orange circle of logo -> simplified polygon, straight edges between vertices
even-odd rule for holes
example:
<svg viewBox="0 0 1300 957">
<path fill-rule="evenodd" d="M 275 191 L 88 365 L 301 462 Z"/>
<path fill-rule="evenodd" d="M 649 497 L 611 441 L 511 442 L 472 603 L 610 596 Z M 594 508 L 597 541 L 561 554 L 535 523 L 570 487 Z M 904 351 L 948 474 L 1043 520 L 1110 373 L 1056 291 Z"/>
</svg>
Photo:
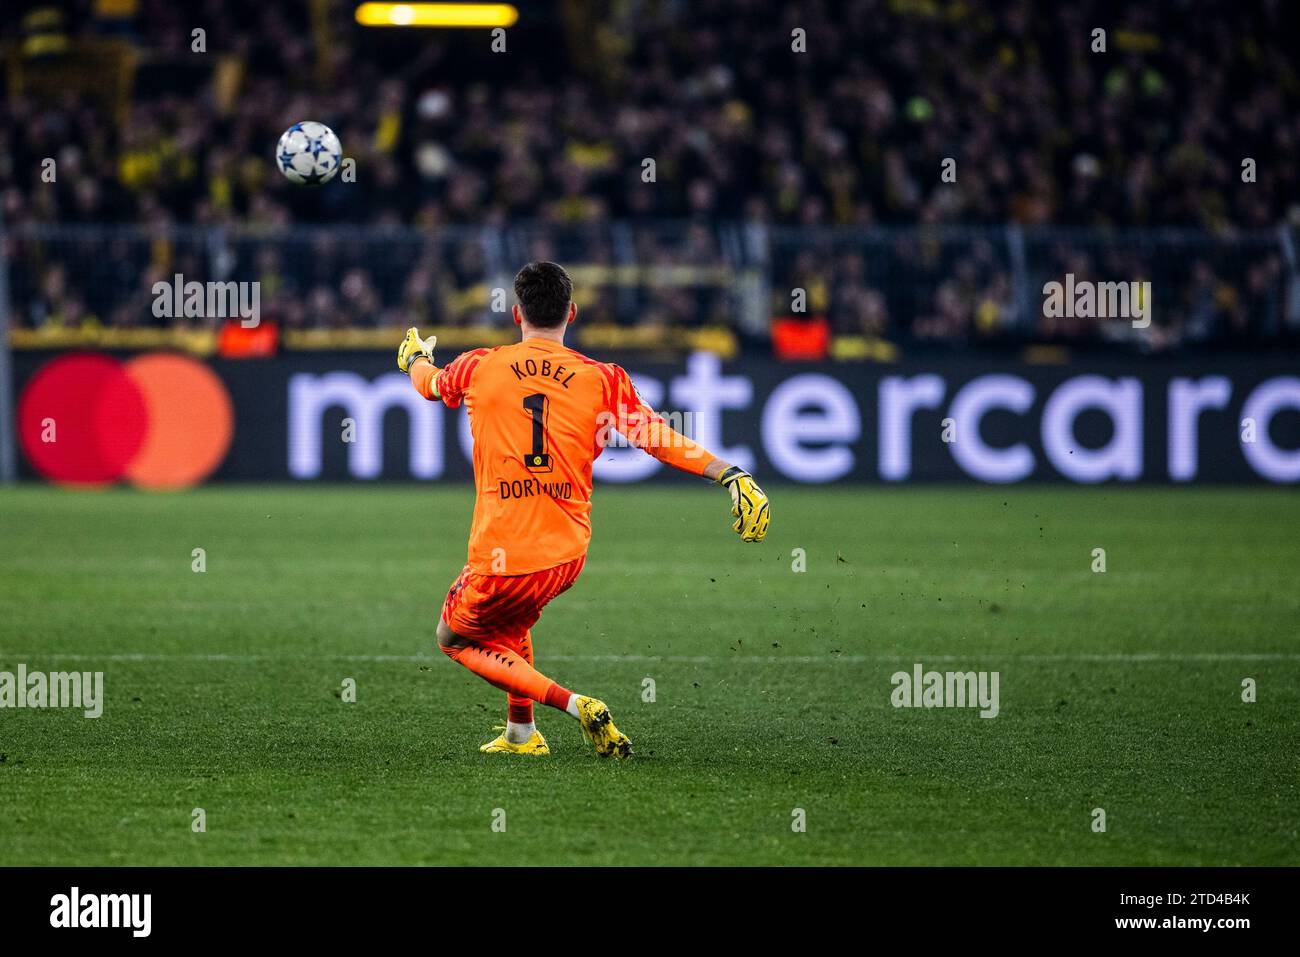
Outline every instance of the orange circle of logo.
<svg viewBox="0 0 1300 957">
<path fill-rule="evenodd" d="M 181 355 L 158 353 L 136 357 L 123 364 L 127 374 L 144 398 L 148 426 L 142 446 L 126 467 L 124 476 L 138 487 L 159 489 L 187 487 L 201 481 L 217 468 L 229 447 L 233 432 L 233 413 L 229 396 L 223 383 L 205 364 Z"/>
</svg>

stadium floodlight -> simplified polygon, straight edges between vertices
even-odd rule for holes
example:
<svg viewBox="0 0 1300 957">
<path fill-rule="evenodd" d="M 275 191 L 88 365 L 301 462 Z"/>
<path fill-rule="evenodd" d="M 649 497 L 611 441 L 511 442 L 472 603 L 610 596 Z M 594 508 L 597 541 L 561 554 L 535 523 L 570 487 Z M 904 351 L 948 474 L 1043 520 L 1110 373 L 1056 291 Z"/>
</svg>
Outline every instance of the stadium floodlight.
<svg viewBox="0 0 1300 957">
<path fill-rule="evenodd" d="M 512 26 L 518 21 L 518 11 L 513 5 L 498 3 L 390 3 L 368 2 L 360 5 L 355 12 L 356 22 L 364 26 L 391 27 L 487 28 Z"/>
</svg>

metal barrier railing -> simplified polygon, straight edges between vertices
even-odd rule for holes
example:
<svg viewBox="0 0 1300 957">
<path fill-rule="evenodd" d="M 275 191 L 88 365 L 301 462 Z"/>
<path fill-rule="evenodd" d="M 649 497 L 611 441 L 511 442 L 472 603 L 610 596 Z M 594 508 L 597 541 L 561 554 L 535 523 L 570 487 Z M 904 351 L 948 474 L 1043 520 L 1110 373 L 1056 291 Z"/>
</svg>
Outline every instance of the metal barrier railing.
<svg viewBox="0 0 1300 957">
<path fill-rule="evenodd" d="M 1143 341 L 1172 337 L 1188 342 L 1279 339 L 1300 332 L 1300 294 L 1293 234 L 1287 228 L 1222 236 L 1177 230 L 1121 231 L 1003 227 L 790 228 L 740 223 L 602 221 L 583 225 L 533 223 L 426 230 L 404 227 L 299 227 L 284 229 L 62 225 L 13 225 L 3 232 L 10 324 L 16 328 L 211 326 L 214 316 L 159 317 L 154 309 L 156 284 L 174 281 L 259 283 L 261 309 L 288 331 L 416 325 L 509 328 L 510 278 L 527 259 L 555 259 L 570 268 L 585 321 L 598 325 L 697 329 L 724 326 L 742 335 L 764 336 L 774 316 L 822 316 L 836 334 L 905 340 L 968 341 L 1096 338 L 1099 330 L 1087 322 L 1053 322 L 1043 313 L 1044 285 L 1070 276 L 1085 282 L 1150 282 L 1153 328 Z"/>
</svg>

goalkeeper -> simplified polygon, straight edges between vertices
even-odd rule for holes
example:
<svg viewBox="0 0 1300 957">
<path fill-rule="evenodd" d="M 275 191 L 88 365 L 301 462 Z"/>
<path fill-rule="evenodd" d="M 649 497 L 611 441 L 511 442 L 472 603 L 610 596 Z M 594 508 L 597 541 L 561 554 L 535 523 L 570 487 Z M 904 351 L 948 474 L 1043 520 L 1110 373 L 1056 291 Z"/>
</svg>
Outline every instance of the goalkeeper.
<svg viewBox="0 0 1300 957">
<path fill-rule="evenodd" d="M 533 719 L 533 702 L 541 702 L 573 716 L 600 756 L 627 757 L 631 752 L 629 739 L 615 727 L 604 701 L 570 691 L 535 669 L 531 630 L 546 604 L 573 585 L 582 570 L 589 542 L 593 463 L 615 430 L 661 462 L 721 484 L 730 494 L 733 530 L 746 542 L 762 542 L 770 520 L 769 500 L 747 472 L 718 458 L 671 428 L 641 400 L 627 373 L 617 365 L 597 362 L 563 345 L 566 328 L 576 317 L 570 277 L 557 263 L 529 263 L 515 276 L 513 317 L 523 336 L 520 343 L 464 353 L 443 368 L 433 364 L 434 339 L 423 340 L 412 327 L 398 350 L 398 365 L 424 398 L 467 408 L 472 432 L 476 497 L 466 565 L 446 595 L 437 629 L 437 641 L 444 654 L 507 693 L 507 721 L 504 734 L 479 749 L 487 753 L 542 755 L 550 752 Z"/>
</svg>

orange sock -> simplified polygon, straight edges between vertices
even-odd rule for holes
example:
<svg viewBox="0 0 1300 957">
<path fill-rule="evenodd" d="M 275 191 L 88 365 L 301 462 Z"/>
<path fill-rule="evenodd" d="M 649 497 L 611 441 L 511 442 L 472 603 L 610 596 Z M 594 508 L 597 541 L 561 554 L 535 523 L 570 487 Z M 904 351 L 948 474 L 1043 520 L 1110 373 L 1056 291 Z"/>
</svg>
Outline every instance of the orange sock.
<svg viewBox="0 0 1300 957">
<path fill-rule="evenodd" d="M 503 645 L 495 644 L 490 645 L 471 642 L 460 648 L 440 647 L 451 659 L 464 666 L 498 688 L 508 693 L 538 701 L 560 710 L 565 710 L 572 693 L 536 670 L 521 656 Z"/>
<path fill-rule="evenodd" d="M 531 698 L 518 696 L 507 692 L 507 719 L 510 723 L 527 725 L 532 723 L 534 719 L 533 710 L 533 702 Z M 531 666 L 534 661 L 531 643 L 531 631 L 527 631 L 514 650 Z"/>
</svg>

